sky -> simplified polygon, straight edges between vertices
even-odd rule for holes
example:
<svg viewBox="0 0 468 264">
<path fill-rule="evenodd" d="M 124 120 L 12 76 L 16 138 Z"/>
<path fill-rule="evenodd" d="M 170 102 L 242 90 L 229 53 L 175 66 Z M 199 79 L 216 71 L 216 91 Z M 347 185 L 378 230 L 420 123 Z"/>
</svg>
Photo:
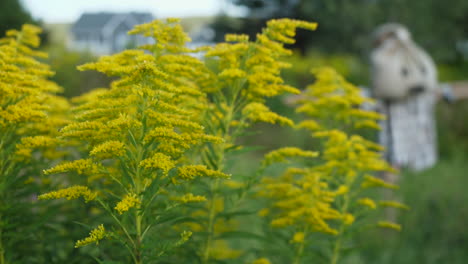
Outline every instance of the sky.
<svg viewBox="0 0 468 264">
<path fill-rule="evenodd" d="M 25 8 L 31 13 L 34 18 L 39 19 L 47 23 L 68 23 L 76 21 L 83 12 L 100 12 L 104 11 L 113 12 L 151 12 L 156 18 L 175 17 L 204 16 L 210 16 L 215 15 L 222 10 L 226 11 L 228 14 L 236 16 L 242 15 L 244 10 L 229 3 L 229 0 L 21 0 Z"/>
</svg>

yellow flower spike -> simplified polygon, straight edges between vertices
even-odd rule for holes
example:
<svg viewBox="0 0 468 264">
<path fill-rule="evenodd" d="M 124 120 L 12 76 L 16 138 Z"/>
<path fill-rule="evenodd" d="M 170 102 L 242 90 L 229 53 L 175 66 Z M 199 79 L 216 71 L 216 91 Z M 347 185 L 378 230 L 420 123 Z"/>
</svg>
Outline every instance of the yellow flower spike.
<svg viewBox="0 0 468 264">
<path fill-rule="evenodd" d="M 227 181 L 223 181 L 223 184 L 228 187 L 234 189 L 239 189 L 245 187 L 245 183 L 239 181 L 229 180 L 225 180 Z"/>
<path fill-rule="evenodd" d="M 187 231 L 185 230 L 180 234 L 180 238 L 179 241 L 176 242 L 175 246 L 180 246 L 188 241 L 191 237 L 193 233 L 191 231 Z"/>
<path fill-rule="evenodd" d="M 375 201 L 369 198 L 362 198 L 357 201 L 358 203 L 358 204 L 366 206 L 370 208 L 371 209 L 376 209 L 377 205 L 376 205 Z"/>
<path fill-rule="evenodd" d="M 349 192 L 349 187 L 344 185 L 342 185 L 335 191 L 335 195 L 341 195 L 345 194 Z"/>
<path fill-rule="evenodd" d="M 97 157 L 103 159 L 123 156 L 125 153 L 125 145 L 123 142 L 112 140 L 110 140 L 96 146 L 91 150 L 90 155 L 91 156 Z"/>
<path fill-rule="evenodd" d="M 246 72 L 243 71 L 239 69 L 233 68 L 229 69 L 226 69 L 222 71 L 219 75 L 220 78 L 227 78 L 231 79 L 242 78 L 246 76 L 247 75 Z"/>
<path fill-rule="evenodd" d="M 264 208 L 260 210 L 260 212 L 259 210 L 257 214 L 262 217 L 263 217 L 267 216 L 270 212 L 271 211 L 267 208 Z"/>
<path fill-rule="evenodd" d="M 67 188 L 56 191 L 54 191 L 44 194 L 38 196 L 38 200 L 43 200 L 56 199 L 65 198 L 68 200 L 76 199 L 80 197 L 83 197 L 87 203 L 88 202 L 94 200 L 97 196 L 97 192 L 92 192 L 88 187 L 84 186 L 73 186 Z"/>
<path fill-rule="evenodd" d="M 81 160 L 77 160 L 69 162 L 65 162 L 46 170 L 44 170 L 44 174 L 48 175 L 49 174 L 54 174 L 66 172 L 74 171 L 79 174 L 90 174 L 90 175 L 98 173 L 98 166 L 90 159 L 79 159 Z"/>
<path fill-rule="evenodd" d="M 228 179 L 229 179 L 231 175 L 228 175 L 219 171 L 217 171 L 209 169 L 204 165 L 187 165 L 178 168 L 178 177 L 182 179 L 183 180 L 192 180 L 198 177 L 223 178 Z"/>
<path fill-rule="evenodd" d="M 343 216 L 343 220 L 344 224 L 349 225 L 351 225 L 353 222 L 354 224 L 355 218 L 352 214 L 348 213 Z"/>
<path fill-rule="evenodd" d="M 293 125 L 293 121 L 285 117 L 279 115 L 273 112 L 266 106 L 260 103 L 251 103 L 244 107 L 242 112 L 247 118 L 253 122 L 262 122 L 291 126 Z"/>
<path fill-rule="evenodd" d="M 370 175 L 365 175 L 364 177 L 364 181 L 361 185 L 362 188 L 366 188 L 379 187 L 390 189 L 396 189 L 400 188 L 396 185 L 388 183 L 383 180 Z"/>
<path fill-rule="evenodd" d="M 104 226 L 102 224 L 97 227 L 97 228 L 92 230 L 89 234 L 89 236 L 84 239 L 80 240 L 78 240 L 75 244 L 75 248 L 83 247 L 84 246 L 94 243 L 97 245 L 97 243 L 98 245 L 100 240 L 104 239 L 106 234 Z"/>
<path fill-rule="evenodd" d="M 259 258 L 252 262 L 252 264 L 271 264 L 271 262 L 266 258 Z"/>
<path fill-rule="evenodd" d="M 401 225 L 391 222 L 387 221 L 386 221 L 379 221 L 377 224 L 378 227 L 392 229 L 397 231 L 401 231 Z"/>
<path fill-rule="evenodd" d="M 119 214 L 122 214 L 132 208 L 137 208 L 140 206 L 141 202 L 137 195 L 132 193 L 133 194 L 126 194 L 124 198 L 119 202 L 118 201 L 117 205 L 113 208 L 118 211 Z"/>
<path fill-rule="evenodd" d="M 193 195 L 191 192 L 180 197 L 174 197 L 173 200 L 178 201 L 182 203 L 188 203 L 199 202 L 203 202 L 207 200 L 206 197 L 198 195 Z"/>
<path fill-rule="evenodd" d="M 274 163 L 278 163 L 283 162 L 287 160 L 287 158 L 296 157 L 306 157 L 311 158 L 316 157 L 318 156 L 318 152 L 306 151 L 303 150 L 295 147 L 285 147 L 272 151 L 265 155 L 263 162 L 262 161 L 263 166 L 267 166 L 272 164 Z"/>
<path fill-rule="evenodd" d="M 301 122 L 295 126 L 299 129 L 307 129 L 311 131 L 316 131 L 321 129 L 321 126 L 316 121 L 312 120 L 306 120 Z"/>
<path fill-rule="evenodd" d="M 212 258 L 216 260 L 233 259 L 237 259 L 242 253 L 242 251 L 238 250 L 232 249 L 229 245 L 225 240 L 215 240 L 210 249 L 211 255 Z"/>
<path fill-rule="evenodd" d="M 385 207 L 391 207 L 399 209 L 408 210 L 411 208 L 406 205 L 395 201 L 379 201 L 378 205 Z"/>
<path fill-rule="evenodd" d="M 172 168 L 174 168 L 176 164 L 171 158 L 171 157 L 166 155 L 162 153 L 155 153 L 155 154 L 151 156 L 151 157 L 141 161 L 139 165 L 139 166 L 144 168 L 147 169 L 162 169 L 166 175 Z"/>
<path fill-rule="evenodd" d="M 297 232 L 295 233 L 294 234 L 292 240 L 291 238 L 291 243 L 304 243 L 305 239 L 305 235 L 304 232 Z"/>
</svg>

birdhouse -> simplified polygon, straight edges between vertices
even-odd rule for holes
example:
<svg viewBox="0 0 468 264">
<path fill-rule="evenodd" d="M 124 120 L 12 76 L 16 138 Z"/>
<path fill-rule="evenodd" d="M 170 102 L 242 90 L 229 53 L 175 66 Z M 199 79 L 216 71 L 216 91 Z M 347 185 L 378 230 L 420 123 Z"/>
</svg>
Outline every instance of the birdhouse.
<svg viewBox="0 0 468 264">
<path fill-rule="evenodd" d="M 412 95 L 426 92 L 430 92 L 436 89 L 437 85 L 437 75 L 436 68 L 433 61 L 429 55 L 413 41 L 409 32 L 404 26 L 394 23 L 390 23 L 379 27 L 375 32 L 373 38 L 373 49 L 370 56 L 372 72 L 371 73 L 371 78 L 374 96 L 379 99 L 390 100 L 397 100 L 406 98 Z"/>
</svg>

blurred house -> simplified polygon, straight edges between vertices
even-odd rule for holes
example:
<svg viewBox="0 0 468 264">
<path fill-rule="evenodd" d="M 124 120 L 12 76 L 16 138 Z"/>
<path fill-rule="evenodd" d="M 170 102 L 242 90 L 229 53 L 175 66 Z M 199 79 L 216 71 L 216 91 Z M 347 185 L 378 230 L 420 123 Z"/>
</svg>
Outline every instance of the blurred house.
<svg viewBox="0 0 468 264">
<path fill-rule="evenodd" d="M 123 50 L 144 44 L 151 43 L 152 39 L 138 35 L 129 35 L 126 33 L 136 25 L 149 22 L 154 19 L 151 13 L 138 13 L 134 12 L 126 13 L 115 13 L 101 12 L 99 13 L 85 13 L 72 25 L 71 34 L 68 45 L 70 49 L 80 51 L 88 51 L 97 55 L 103 55 L 115 53 Z"/>
</svg>

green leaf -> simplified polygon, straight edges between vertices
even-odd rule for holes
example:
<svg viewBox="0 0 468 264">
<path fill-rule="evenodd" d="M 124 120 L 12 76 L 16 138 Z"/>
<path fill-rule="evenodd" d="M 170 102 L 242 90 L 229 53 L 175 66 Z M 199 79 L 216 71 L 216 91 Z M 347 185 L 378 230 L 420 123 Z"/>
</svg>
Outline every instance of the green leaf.
<svg viewBox="0 0 468 264">
<path fill-rule="evenodd" d="M 253 239 L 261 241 L 263 241 L 267 240 L 267 238 L 261 235 L 256 234 L 248 232 L 242 231 L 231 231 L 229 232 L 225 232 L 216 237 L 218 239 L 240 238 L 245 239 Z"/>
<path fill-rule="evenodd" d="M 257 211 L 252 211 L 245 210 L 241 211 L 237 211 L 227 212 L 220 213 L 216 216 L 218 217 L 222 217 L 229 218 L 237 216 L 246 215 L 251 215 L 257 213 Z"/>
</svg>

